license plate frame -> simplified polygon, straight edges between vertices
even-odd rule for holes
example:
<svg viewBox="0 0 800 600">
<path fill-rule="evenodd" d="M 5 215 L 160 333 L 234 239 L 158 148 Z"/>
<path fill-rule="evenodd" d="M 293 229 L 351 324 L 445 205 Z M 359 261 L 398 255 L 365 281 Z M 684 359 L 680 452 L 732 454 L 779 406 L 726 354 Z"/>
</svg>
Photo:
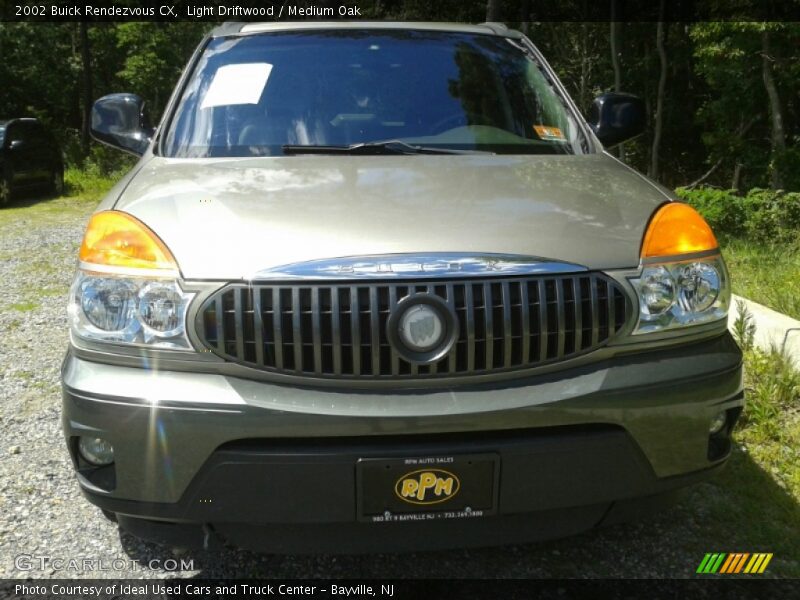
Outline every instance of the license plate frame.
<svg viewBox="0 0 800 600">
<path fill-rule="evenodd" d="M 493 453 L 475 454 L 429 455 L 414 457 L 359 458 L 356 465 L 356 479 L 357 519 L 363 522 L 393 522 L 482 517 L 497 514 L 500 470 L 500 456 Z M 457 488 L 455 493 L 448 493 L 448 479 L 452 479 L 451 489 Z M 416 482 L 416 491 L 409 495 L 415 483 L 406 483 L 407 478 Z M 425 473 L 435 475 L 438 486 L 431 483 L 431 477 Z"/>
</svg>

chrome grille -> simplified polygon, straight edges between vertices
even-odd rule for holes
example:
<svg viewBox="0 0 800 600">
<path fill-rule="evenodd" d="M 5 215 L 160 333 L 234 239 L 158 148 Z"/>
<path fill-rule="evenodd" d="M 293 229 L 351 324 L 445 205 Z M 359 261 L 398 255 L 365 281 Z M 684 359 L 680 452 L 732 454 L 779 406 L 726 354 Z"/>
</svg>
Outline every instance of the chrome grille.
<svg viewBox="0 0 800 600">
<path fill-rule="evenodd" d="M 252 284 L 231 284 L 210 295 L 197 313 L 196 332 L 209 351 L 225 359 L 274 373 L 351 379 L 386 378 L 429 378 L 471 375 L 529 368 L 573 357 L 601 347 L 621 330 L 631 310 L 627 298 L 618 282 L 600 273 L 584 273 L 573 275 L 516 277 L 498 279 L 450 280 L 419 283 L 406 281 L 337 283 L 299 282 Z M 457 317 L 460 333 L 451 351 L 438 362 L 421 366 L 405 361 L 390 344 L 386 331 L 387 318 L 401 298 L 419 292 L 434 294 L 444 300 Z"/>
</svg>

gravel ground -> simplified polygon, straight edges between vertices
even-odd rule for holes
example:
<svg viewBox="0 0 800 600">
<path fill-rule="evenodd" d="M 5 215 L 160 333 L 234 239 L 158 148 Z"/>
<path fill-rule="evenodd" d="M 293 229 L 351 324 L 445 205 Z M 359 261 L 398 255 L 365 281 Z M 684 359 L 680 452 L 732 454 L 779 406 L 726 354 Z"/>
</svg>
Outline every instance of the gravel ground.
<svg viewBox="0 0 800 600">
<path fill-rule="evenodd" d="M 234 549 L 183 554 L 142 542 L 120 531 L 80 495 L 63 442 L 60 424 L 59 369 L 67 342 L 66 293 L 73 274 L 75 256 L 85 222 L 94 205 L 85 202 L 55 218 L 37 218 L 38 204 L 0 220 L 0 400 L 0 577 L 118 577 L 151 578 L 170 576 L 303 578 L 308 577 L 650 577 L 691 577 L 705 551 L 759 551 L 745 540 L 721 537 L 713 508 L 730 501 L 726 485 L 714 482 L 693 487 L 681 503 L 659 516 L 554 542 L 476 550 L 394 555 L 297 557 L 262 555 Z M 84 569 L 71 566 L 58 570 L 35 559 L 27 562 L 25 556 L 96 561 Z M 175 572 L 162 568 L 175 558 L 193 561 L 194 569 Z M 747 461 L 740 449 L 733 462 Z M 783 557 L 775 557 L 773 564 L 778 571 Z M 96 570 L 98 560 L 106 570 Z"/>
</svg>

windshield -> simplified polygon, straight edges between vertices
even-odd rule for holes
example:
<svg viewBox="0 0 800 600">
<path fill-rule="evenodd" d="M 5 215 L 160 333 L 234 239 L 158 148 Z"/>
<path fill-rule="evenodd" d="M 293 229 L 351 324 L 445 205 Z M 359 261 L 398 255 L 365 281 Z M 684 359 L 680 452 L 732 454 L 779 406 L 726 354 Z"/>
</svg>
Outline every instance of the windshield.
<svg viewBox="0 0 800 600">
<path fill-rule="evenodd" d="M 491 35 L 404 30 L 352 30 L 346 29 L 267 34 L 215 39 L 208 44 L 180 100 L 162 146 L 166 157 L 194 157 L 282 155 L 284 145 L 339 146 L 394 140 L 432 148 L 485 151 L 514 154 L 562 154 L 581 153 L 585 144 L 582 132 L 556 90 L 531 56 L 515 41 Z"/>
</svg>

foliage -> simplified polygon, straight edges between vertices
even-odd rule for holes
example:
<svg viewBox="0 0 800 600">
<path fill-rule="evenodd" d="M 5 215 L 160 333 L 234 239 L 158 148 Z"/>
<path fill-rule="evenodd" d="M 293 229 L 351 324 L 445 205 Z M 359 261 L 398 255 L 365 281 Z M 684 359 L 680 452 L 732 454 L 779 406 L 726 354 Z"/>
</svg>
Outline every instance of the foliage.
<svg viewBox="0 0 800 600">
<path fill-rule="evenodd" d="M 747 195 L 740 195 L 732 191 L 705 187 L 692 190 L 677 188 L 678 194 L 698 210 L 709 223 L 719 239 L 731 276 L 733 292 L 800 320 L 800 194 L 754 188 Z"/>
<path fill-rule="evenodd" d="M 800 319 L 800 243 L 790 244 L 759 244 L 743 238 L 722 238 L 721 242 L 723 253 L 730 273 L 734 293 L 750 299 L 796 319 Z"/>
<path fill-rule="evenodd" d="M 667 186 L 686 185 L 706 176 L 705 182 L 721 187 L 753 188 L 775 186 L 775 173 L 786 190 L 800 191 L 800 47 L 800 23 L 670 22 L 664 24 L 667 71 L 658 179 Z M 0 117 L 37 116 L 56 129 L 70 165 L 83 165 L 86 157 L 84 112 L 85 104 L 83 47 L 78 23 L 21 23 L 0 23 Z M 189 56 L 205 32 L 216 24 L 199 20 L 173 23 L 88 23 L 88 48 L 92 99 L 115 91 L 133 91 L 147 100 L 152 119 L 157 119 Z M 527 33 L 547 57 L 581 110 L 586 111 L 595 95 L 614 89 L 609 22 L 535 22 L 536 2 L 528 1 L 495 0 L 508 24 Z M 621 89 L 644 97 L 648 113 L 648 127 L 643 137 L 625 144 L 625 161 L 646 173 L 650 167 L 660 62 L 655 49 L 656 23 L 644 21 L 620 24 Z M 487 16 L 487 0 L 353 0 L 368 18 L 480 22 Z M 769 67 L 781 112 L 783 143 L 776 143 L 773 134 L 773 106 L 766 91 L 764 69 Z M 769 36 L 769 52 L 764 52 L 764 32 Z M 565 3 L 574 9 L 580 3 Z"/>
<path fill-rule="evenodd" d="M 744 301 L 740 300 L 736 304 L 736 317 L 732 326 L 731 331 L 734 338 L 743 351 L 747 352 L 753 349 L 754 343 L 756 326 L 752 316 L 747 309 Z"/>
<path fill-rule="evenodd" d="M 743 335 L 740 339 L 745 356 L 745 381 L 748 403 L 742 417 L 742 424 L 752 429 L 755 437 L 765 440 L 771 439 L 780 441 L 784 433 L 780 425 L 782 414 L 800 415 L 800 372 L 796 369 L 783 349 L 774 347 L 767 351 L 756 348 L 753 343 L 755 331 L 751 316 L 743 305 L 738 307 L 737 323 L 742 323 Z"/>
<path fill-rule="evenodd" d="M 765 32 L 769 35 L 770 47 L 767 63 L 776 81 L 783 105 L 784 120 L 793 122 L 796 131 L 798 114 L 797 79 L 799 75 L 797 41 L 800 37 L 800 23 L 708 22 L 693 24 L 690 29 L 690 37 L 694 44 L 694 56 L 697 71 L 706 84 L 697 123 L 703 127 L 703 141 L 709 152 L 710 162 L 722 157 L 730 173 L 738 162 L 744 167 L 745 188 L 767 185 L 771 170 L 780 169 L 791 189 L 800 189 L 800 181 L 790 167 L 797 164 L 794 150 L 773 153 L 767 143 L 771 134 L 771 113 L 764 81 L 765 55 L 762 36 Z"/>
<path fill-rule="evenodd" d="M 785 356 L 776 350 L 764 351 L 757 348 L 750 348 L 744 352 L 744 369 L 746 405 L 734 435 L 735 445 L 729 466 L 718 480 L 720 487 L 734 491 L 735 500 L 712 508 L 712 518 L 719 519 L 721 523 L 742 523 L 740 527 L 727 533 L 729 539 L 736 539 L 744 529 L 746 538 L 753 545 L 771 548 L 781 546 L 783 551 L 795 557 L 798 551 L 797 540 L 800 492 L 800 463 L 797 452 L 800 447 L 800 373 L 791 367 Z M 797 562 L 790 561 L 794 577 L 799 573 Z"/>
<path fill-rule="evenodd" d="M 706 187 L 692 190 L 681 188 L 676 189 L 679 196 L 697 209 L 704 217 L 719 236 L 743 237 L 751 241 L 765 244 L 791 244 L 800 240 L 800 193 L 768 190 L 753 187 L 747 195 L 742 196 L 731 190 L 720 190 Z"/>
<path fill-rule="evenodd" d="M 130 165 L 120 166 L 113 170 L 105 171 L 95 162 L 92 162 L 82 169 L 72 167 L 68 167 L 65 171 L 65 186 L 67 194 L 96 196 L 112 187 L 113 183 L 121 179 L 130 168 Z"/>
</svg>

